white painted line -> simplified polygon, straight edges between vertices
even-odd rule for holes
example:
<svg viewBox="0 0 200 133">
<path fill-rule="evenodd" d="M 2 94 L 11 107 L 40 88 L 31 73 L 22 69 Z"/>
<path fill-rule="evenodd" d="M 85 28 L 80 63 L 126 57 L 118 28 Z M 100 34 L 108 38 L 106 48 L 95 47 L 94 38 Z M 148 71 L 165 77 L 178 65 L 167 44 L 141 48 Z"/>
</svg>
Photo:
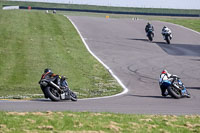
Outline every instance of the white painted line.
<svg viewBox="0 0 200 133">
<path fill-rule="evenodd" d="M 81 100 L 85 100 L 96 99 L 109 98 L 119 96 L 124 94 L 128 92 L 128 89 L 122 82 L 113 72 L 107 65 L 102 62 L 104 61 L 102 61 L 92 52 L 87 44 L 84 39 L 80 32 L 76 26 L 70 18 L 66 16 L 70 21 L 77 31 L 83 42 L 87 49 L 93 57 L 94 57 L 107 69 L 110 73 L 117 81 L 122 87 L 123 88 L 123 92 L 120 93 L 115 95 L 102 97 L 89 98 L 83 99 L 79 99 Z"/>
</svg>

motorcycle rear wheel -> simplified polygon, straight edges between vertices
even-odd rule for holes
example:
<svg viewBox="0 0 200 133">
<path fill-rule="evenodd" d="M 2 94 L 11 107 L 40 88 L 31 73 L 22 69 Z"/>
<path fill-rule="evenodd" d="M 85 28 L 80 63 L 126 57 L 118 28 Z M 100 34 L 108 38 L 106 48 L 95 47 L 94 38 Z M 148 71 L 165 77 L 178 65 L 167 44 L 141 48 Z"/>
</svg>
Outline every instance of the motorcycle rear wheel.
<svg viewBox="0 0 200 133">
<path fill-rule="evenodd" d="M 61 100 L 59 92 L 55 89 L 51 87 L 50 88 L 49 86 L 45 88 L 45 92 L 52 101 L 60 101 Z"/>
<path fill-rule="evenodd" d="M 179 92 L 176 88 L 175 88 L 171 86 L 170 85 L 167 89 L 170 96 L 171 95 L 173 98 L 178 99 L 182 97 L 180 90 Z"/>
</svg>

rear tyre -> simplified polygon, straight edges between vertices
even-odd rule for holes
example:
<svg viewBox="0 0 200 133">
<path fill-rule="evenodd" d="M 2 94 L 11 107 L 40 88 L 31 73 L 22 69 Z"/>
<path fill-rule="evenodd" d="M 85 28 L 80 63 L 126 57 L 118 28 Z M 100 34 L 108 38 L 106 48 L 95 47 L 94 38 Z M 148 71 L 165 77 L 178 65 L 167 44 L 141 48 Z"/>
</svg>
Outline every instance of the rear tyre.
<svg viewBox="0 0 200 133">
<path fill-rule="evenodd" d="M 53 88 L 48 86 L 48 87 L 45 88 L 45 92 L 52 101 L 60 101 L 61 99 L 60 100 L 60 95 L 58 91 L 57 90 Z"/>
<path fill-rule="evenodd" d="M 167 89 L 170 96 L 171 95 L 173 98 L 178 99 L 182 97 L 182 96 L 180 91 L 173 87 L 169 86 Z"/>
</svg>

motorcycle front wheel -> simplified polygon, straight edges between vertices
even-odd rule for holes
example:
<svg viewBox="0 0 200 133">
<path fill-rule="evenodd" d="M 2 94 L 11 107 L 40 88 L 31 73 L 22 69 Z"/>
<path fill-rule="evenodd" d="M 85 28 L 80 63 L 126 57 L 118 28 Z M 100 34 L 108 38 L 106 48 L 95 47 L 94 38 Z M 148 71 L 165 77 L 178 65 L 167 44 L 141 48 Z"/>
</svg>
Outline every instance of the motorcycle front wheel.
<svg viewBox="0 0 200 133">
<path fill-rule="evenodd" d="M 167 44 L 170 44 L 170 38 L 167 34 L 166 39 Z"/>
<path fill-rule="evenodd" d="M 77 96 L 74 92 L 70 91 L 70 96 L 72 101 L 77 101 Z"/>
<path fill-rule="evenodd" d="M 177 89 L 171 86 L 170 85 L 167 89 L 170 96 L 171 95 L 173 98 L 178 99 L 182 97 L 181 92 Z"/>
<path fill-rule="evenodd" d="M 57 89 L 53 88 L 48 86 L 48 87 L 45 88 L 45 92 L 52 101 L 60 101 L 61 99 L 60 98 L 60 94 Z"/>
<path fill-rule="evenodd" d="M 152 33 L 148 33 L 148 39 L 151 41 L 153 41 L 153 34 Z"/>
</svg>

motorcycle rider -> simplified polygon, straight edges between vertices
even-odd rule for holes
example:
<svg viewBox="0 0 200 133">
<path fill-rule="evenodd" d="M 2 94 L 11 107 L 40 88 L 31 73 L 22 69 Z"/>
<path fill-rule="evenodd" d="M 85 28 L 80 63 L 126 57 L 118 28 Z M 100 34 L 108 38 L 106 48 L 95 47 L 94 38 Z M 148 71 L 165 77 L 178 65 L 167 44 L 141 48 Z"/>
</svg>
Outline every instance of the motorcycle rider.
<svg viewBox="0 0 200 133">
<path fill-rule="evenodd" d="M 68 87 L 67 89 L 68 85 L 67 84 L 67 88 L 65 83 L 64 85 L 63 83 L 65 80 L 66 79 L 65 76 L 62 76 L 62 77 L 58 75 L 53 73 L 51 70 L 51 69 L 46 68 L 45 70 L 44 68 L 44 73 L 42 74 L 41 79 L 48 78 L 46 79 L 51 78 L 55 78 L 55 80 L 53 82 L 59 86 L 64 92 L 67 92 L 68 91 Z M 43 88 L 42 91 L 44 92 Z M 39 82 L 40 84 L 40 81 Z M 45 97 L 46 99 L 46 96 Z"/>
<path fill-rule="evenodd" d="M 168 72 L 165 68 L 161 73 L 160 75 L 160 79 L 165 80 L 170 80 L 170 77 L 172 79 L 176 77 L 177 78 L 179 77 L 177 75 L 173 75 L 169 73 Z M 165 97 L 169 94 L 168 93 L 166 87 L 163 87 L 160 83 L 161 95 Z M 188 96 L 185 89 L 180 92 L 182 92 L 182 96 L 184 96 L 188 97 Z M 161 84 L 161 81 L 160 82 Z"/>
<path fill-rule="evenodd" d="M 147 35 L 150 29 L 151 30 L 152 30 L 153 35 L 154 37 L 154 33 L 153 33 L 154 29 L 153 25 L 152 25 L 148 22 L 145 28 L 145 31 Z"/>
<path fill-rule="evenodd" d="M 170 75 L 167 70 L 163 70 L 160 75 L 160 79 L 162 77 L 163 80 L 167 80 L 171 77 L 171 73 Z M 164 86 L 163 88 L 160 84 L 161 94 L 163 96 L 167 96 L 168 94 L 167 90 Z"/>
<path fill-rule="evenodd" d="M 170 29 L 166 26 L 165 25 L 162 29 L 162 33 L 161 33 L 163 36 L 165 40 L 165 34 L 169 34 L 170 36 L 170 41 L 172 38 L 172 33 Z"/>
</svg>

